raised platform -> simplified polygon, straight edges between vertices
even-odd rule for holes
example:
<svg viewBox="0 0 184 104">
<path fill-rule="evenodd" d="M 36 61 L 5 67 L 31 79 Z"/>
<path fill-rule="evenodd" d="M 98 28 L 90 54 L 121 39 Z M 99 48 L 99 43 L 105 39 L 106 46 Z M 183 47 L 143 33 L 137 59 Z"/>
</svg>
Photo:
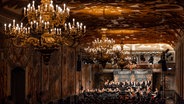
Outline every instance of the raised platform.
<svg viewBox="0 0 184 104">
<path fill-rule="evenodd" d="M 118 69 L 114 70 L 113 75 L 114 73 L 114 81 L 123 82 L 127 80 L 128 81 L 139 81 L 137 82 L 149 80 L 151 81 L 152 79 L 152 69 L 136 69 L 130 70 L 126 69 L 122 70 L 121 69 L 117 70 Z"/>
</svg>

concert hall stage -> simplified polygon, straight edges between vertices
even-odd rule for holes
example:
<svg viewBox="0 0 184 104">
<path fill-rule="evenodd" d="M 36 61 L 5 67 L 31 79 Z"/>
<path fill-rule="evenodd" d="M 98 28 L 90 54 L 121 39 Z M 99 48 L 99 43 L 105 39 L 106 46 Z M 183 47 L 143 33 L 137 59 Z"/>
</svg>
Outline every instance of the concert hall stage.
<svg viewBox="0 0 184 104">
<path fill-rule="evenodd" d="M 139 81 L 137 82 L 148 80 L 150 80 L 151 82 L 152 78 L 152 70 L 150 69 L 135 69 L 131 70 L 127 69 L 120 70 L 122 69 L 117 69 L 113 71 L 114 81 L 117 82 L 115 81 L 122 82 L 123 82 L 127 80 L 128 81 Z"/>
</svg>

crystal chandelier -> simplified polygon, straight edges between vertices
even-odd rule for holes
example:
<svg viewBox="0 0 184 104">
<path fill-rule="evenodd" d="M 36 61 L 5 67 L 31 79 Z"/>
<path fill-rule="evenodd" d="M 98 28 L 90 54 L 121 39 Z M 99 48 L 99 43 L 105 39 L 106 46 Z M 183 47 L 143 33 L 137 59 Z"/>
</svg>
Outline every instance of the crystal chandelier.
<svg viewBox="0 0 184 104">
<path fill-rule="evenodd" d="M 118 68 L 122 69 L 127 65 L 127 61 L 125 60 L 125 56 L 123 48 L 123 44 L 117 44 L 113 46 L 113 50 L 112 53 L 113 51 L 112 64 L 113 64 L 117 66 L 118 66 Z"/>
<path fill-rule="evenodd" d="M 126 53 L 123 49 L 123 45 L 122 43 L 120 44 L 115 44 L 115 40 L 111 39 L 109 39 L 107 38 L 105 33 L 106 29 L 103 29 L 102 39 L 101 37 L 101 39 L 97 38 L 97 39 L 93 41 L 91 47 L 84 48 L 85 52 L 89 54 L 88 56 L 91 56 L 87 58 L 84 59 L 87 60 L 89 62 L 91 62 L 92 59 L 94 62 L 99 62 L 97 63 L 102 64 L 102 66 L 104 69 L 107 62 L 111 63 L 111 64 L 116 66 L 121 69 L 125 68 L 125 65 L 126 67 L 129 63 L 129 60 L 126 59 Z"/>
<path fill-rule="evenodd" d="M 64 26 L 65 30 L 65 34 L 66 34 L 64 38 L 66 39 L 62 42 L 65 44 L 69 46 L 75 46 L 75 44 L 79 44 L 78 43 L 83 36 L 84 38 L 86 31 L 86 26 L 83 25 L 83 23 L 78 22 L 77 23 L 73 17 L 72 21 L 74 22 L 70 23 L 69 21 L 68 25 L 66 22 Z"/>
<path fill-rule="evenodd" d="M 89 53 L 91 57 L 91 58 L 95 58 L 92 60 L 99 62 L 97 63 L 102 64 L 103 68 L 104 68 L 107 62 L 111 61 L 112 54 L 112 50 L 114 43 L 115 45 L 115 40 L 111 39 L 108 39 L 106 36 L 106 34 L 102 34 L 102 38 L 100 40 L 99 38 L 95 39 L 92 43 L 92 46 L 87 48 L 84 48 L 85 52 Z"/>
<path fill-rule="evenodd" d="M 52 0 L 41 0 L 41 4 L 36 7 L 35 1 L 32 1 L 32 4 L 29 3 L 23 10 L 24 10 L 24 17 L 21 23 L 17 22 L 13 19 L 13 23 L 8 24 L 4 24 L 5 35 L 7 35 L 11 37 L 13 44 L 14 45 L 18 47 L 24 47 L 31 46 L 36 50 L 40 51 L 41 53 L 46 54 L 46 57 L 44 57 L 46 61 L 49 60 L 50 55 L 53 51 L 57 50 L 60 45 L 64 44 L 69 46 L 73 46 L 77 44 L 75 43 L 78 42 L 81 37 L 83 37 L 86 31 L 86 26 L 83 26 L 83 24 L 78 22 L 75 22 L 75 19 L 73 19 L 73 23 L 66 23 L 66 21 L 69 16 L 70 9 L 64 3 L 61 8 L 59 5 L 54 6 Z M 24 22 L 25 26 L 23 24 Z"/>
<path fill-rule="evenodd" d="M 131 70 L 136 67 L 136 62 L 135 57 L 132 56 L 132 50 L 128 51 L 123 49 L 123 44 L 121 43 L 122 44 L 118 44 L 114 45 L 113 50 L 114 55 L 113 53 L 114 57 L 113 58 L 113 63 L 117 65 L 118 67 L 119 68 L 123 70 L 125 68 L 127 68 Z"/>
</svg>

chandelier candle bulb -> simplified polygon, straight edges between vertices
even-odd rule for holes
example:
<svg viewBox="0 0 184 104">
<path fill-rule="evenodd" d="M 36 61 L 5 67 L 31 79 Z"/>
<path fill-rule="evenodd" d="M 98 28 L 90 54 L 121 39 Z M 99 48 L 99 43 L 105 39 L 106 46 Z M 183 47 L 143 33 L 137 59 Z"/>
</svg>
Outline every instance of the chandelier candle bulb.
<svg viewBox="0 0 184 104">
<path fill-rule="evenodd" d="M 19 25 L 20 24 L 16 24 L 16 27 L 18 31 Z"/>
<path fill-rule="evenodd" d="M 7 24 L 4 24 L 5 30 L 5 32 L 7 28 Z"/>
<path fill-rule="evenodd" d="M 32 5 L 32 11 L 35 11 L 35 7 L 36 6 Z"/>
<path fill-rule="evenodd" d="M 31 20 L 31 28 L 33 28 L 33 22 Z"/>
<path fill-rule="evenodd" d="M 80 30 L 82 30 L 82 25 L 84 24 L 80 23 Z"/>
<path fill-rule="evenodd" d="M 64 28 L 65 26 L 65 30 L 67 30 L 67 25 L 66 22 Z"/>
<path fill-rule="evenodd" d="M 47 22 L 47 28 L 49 28 L 49 22 Z"/>
<path fill-rule="evenodd" d="M 13 27 L 15 27 L 15 18 L 13 21 Z"/>
<path fill-rule="evenodd" d="M 32 7 L 30 7 L 30 11 L 32 12 Z"/>
<path fill-rule="evenodd" d="M 20 27 L 23 28 L 23 24 L 22 21 Z"/>
<path fill-rule="evenodd" d="M 36 18 L 38 15 L 38 10 L 36 10 Z"/>
<path fill-rule="evenodd" d="M 59 6 L 58 8 L 58 12 L 61 13 L 62 11 L 62 10 Z"/>
<path fill-rule="evenodd" d="M 37 21 L 36 24 L 36 29 L 38 29 L 38 25 L 39 26 Z"/>
<path fill-rule="evenodd" d="M 24 7 L 24 16 L 26 16 L 26 7 Z"/>
<path fill-rule="evenodd" d="M 46 22 L 44 22 L 44 29 L 46 29 Z"/>
<path fill-rule="evenodd" d="M 38 12 L 40 12 L 40 6 L 38 6 Z"/>
<path fill-rule="evenodd" d="M 57 36 L 56 28 L 54 28 L 54 32 Z"/>
<path fill-rule="evenodd" d="M 67 8 L 67 14 L 69 15 L 70 10 L 71 9 Z"/>
<path fill-rule="evenodd" d="M 20 34 L 20 30 L 21 30 L 19 26 L 18 31 L 19 35 Z"/>
<path fill-rule="evenodd" d="M 42 17 L 40 15 L 39 19 L 40 17 L 40 23 L 42 21 Z"/>
<path fill-rule="evenodd" d="M 64 11 L 65 11 L 66 5 L 65 3 L 63 6 L 64 7 Z"/>
<path fill-rule="evenodd" d="M 71 31 L 71 25 L 72 24 L 68 23 L 69 28 Z"/>
<path fill-rule="evenodd" d="M 86 26 L 84 26 L 84 34 L 86 31 Z"/>
<path fill-rule="evenodd" d="M 75 23 L 77 24 L 77 29 L 79 29 L 79 22 Z"/>
<path fill-rule="evenodd" d="M 9 26 L 9 31 L 11 31 L 11 24 L 9 22 L 8 28 Z"/>
<path fill-rule="evenodd" d="M 26 27 L 25 32 L 27 35 L 28 28 L 27 29 Z"/>
<path fill-rule="evenodd" d="M 27 11 L 31 10 L 30 9 L 30 2 L 27 6 Z"/>
<path fill-rule="evenodd" d="M 42 27 L 44 27 L 44 21 L 42 19 L 42 23 L 41 21 L 42 24 Z"/>
<path fill-rule="evenodd" d="M 45 6 L 45 12 L 47 12 L 47 3 Z"/>
<path fill-rule="evenodd" d="M 60 35 L 60 29 L 58 27 L 58 35 Z"/>
<path fill-rule="evenodd" d="M 33 24 L 33 28 L 36 28 L 36 21 L 34 21 Z"/>
<path fill-rule="evenodd" d="M 26 17 L 29 11 L 27 7 L 25 17 Z"/>
<path fill-rule="evenodd" d="M 30 34 L 30 27 L 28 27 L 28 34 Z"/>
<path fill-rule="evenodd" d="M 60 29 L 60 36 L 62 34 L 61 29 L 60 27 L 59 31 Z"/>
<path fill-rule="evenodd" d="M 33 5 L 35 5 L 35 1 L 32 1 L 32 7 L 36 7 Z"/>
<path fill-rule="evenodd" d="M 60 35 L 60 29 L 58 27 L 57 31 L 58 33 L 56 34 Z"/>
</svg>

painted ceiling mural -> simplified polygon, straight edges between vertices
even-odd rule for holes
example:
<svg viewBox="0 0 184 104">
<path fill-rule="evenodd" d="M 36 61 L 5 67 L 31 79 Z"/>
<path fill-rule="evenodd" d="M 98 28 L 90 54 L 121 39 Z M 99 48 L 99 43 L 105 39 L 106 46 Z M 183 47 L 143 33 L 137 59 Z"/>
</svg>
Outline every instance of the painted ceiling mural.
<svg viewBox="0 0 184 104">
<path fill-rule="evenodd" d="M 71 11 L 69 20 L 76 18 L 79 22 L 83 22 L 87 27 L 87 32 L 85 37 L 80 42 L 81 46 L 90 45 L 91 41 L 92 41 L 96 38 L 101 38 L 101 28 L 107 28 L 106 35 L 107 33 L 107 37 L 115 39 L 117 44 L 121 43 L 126 44 L 132 44 L 139 43 L 137 44 L 146 43 L 165 43 L 170 45 L 174 47 L 178 40 L 178 39 L 182 37 L 181 35 L 183 31 L 182 27 L 183 27 L 184 14 L 183 13 L 183 7 L 173 2 L 169 4 L 158 0 L 151 0 L 144 2 L 141 0 L 112 0 L 114 1 L 108 0 L 79 0 L 68 0 L 70 1 L 64 0 L 65 1 L 57 0 L 53 1 L 58 4 L 67 3 L 67 4 Z M 14 18 L 17 18 L 17 20 L 22 17 L 22 8 L 28 4 L 32 0 L 1 0 L 2 4 L 2 11 L 0 13 L 1 20 L 5 21 L 1 21 L 1 29 L 4 23 L 10 21 Z M 38 0 L 35 4 L 39 4 Z"/>
</svg>

